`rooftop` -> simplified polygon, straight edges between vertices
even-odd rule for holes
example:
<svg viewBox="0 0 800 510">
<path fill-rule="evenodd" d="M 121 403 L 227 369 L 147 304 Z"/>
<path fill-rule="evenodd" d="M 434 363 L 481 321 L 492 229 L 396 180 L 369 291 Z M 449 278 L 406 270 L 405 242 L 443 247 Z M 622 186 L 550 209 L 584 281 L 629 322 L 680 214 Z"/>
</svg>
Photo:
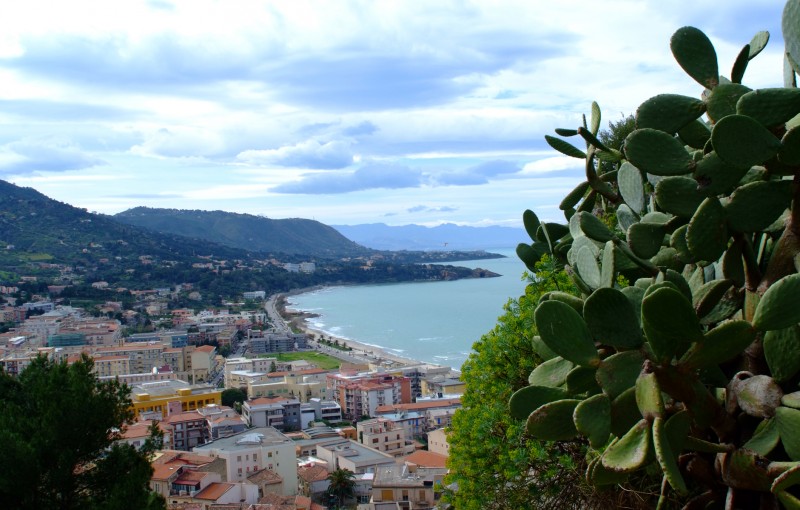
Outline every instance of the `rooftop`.
<svg viewBox="0 0 800 510">
<path fill-rule="evenodd" d="M 380 406 L 376 409 L 376 413 L 390 413 L 402 410 L 410 411 L 415 410 L 422 410 L 438 408 L 460 406 L 461 402 L 461 398 L 452 398 L 454 399 L 437 400 L 426 402 L 421 402 L 402 404 L 395 404 Z"/>
<path fill-rule="evenodd" d="M 328 469 L 326 467 L 319 465 L 310 465 L 308 466 L 298 468 L 298 477 L 309 483 L 326 480 L 329 475 Z"/>
<path fill-rule="evenodd" d="M 292 441 L 273 427 L 262 427 L 255 428 L 236 434 L 224 438 L 220 438 L 200 446 L 194 448 L 194 452 L 201 453 L 213 450 L 233 451 L 249 449 L 259 445 L 293 444 Z"/>
<path fill-rule="evenodd" d="M 213 482 L 205 488 L 194 495 L 194 499 L 201 499 L 215 501 L 235 486 L 230 483 Z"/>
<path fill-rule="evenodd" d="M 446 467 L 447 456 L 438 453 L 422 450 L 418 450 L 413 453 L 405 457 L 403 461 L 408 464 L 414 464 L 421 467 L 442 468 Z"/>
</svg>

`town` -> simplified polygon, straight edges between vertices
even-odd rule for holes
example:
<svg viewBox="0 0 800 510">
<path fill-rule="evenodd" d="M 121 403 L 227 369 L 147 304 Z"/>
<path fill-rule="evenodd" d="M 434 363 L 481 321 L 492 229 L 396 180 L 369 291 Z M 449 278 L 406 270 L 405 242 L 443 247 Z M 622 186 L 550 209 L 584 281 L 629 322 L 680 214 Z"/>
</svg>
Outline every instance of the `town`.
<svg viewBox="0 0 800 510">
<path fill-rule="evenodd" d="M 239 509 L 266 503 L 285 509 L 320 510 L 336 503 L 329 488 L 331 476 L 342 469 L 352 473 L 352 494 L 345 503 L 363 510 L 390 508 L 433 508 L 440 497 L 448 452 L 446 432 L 465 387 L 451 367 L 410 361 L 353 349 L 298 328 L 296 321 L 288 322 L 265 291 L 245 291 L 240 297 L 250 306 L 197 310 L 165 306 L 175 289 L 157 289 L 135 292 L 137 304 L 125 310 L 120 302 L 108 301 L 94 314 L 51 298 L 58 288 L 16 306 L 17 287 L 0 287 L 8 305 L 1 309 L 4 324 L 14 324 L 0 335 L 0 366 L 8 375 L 17 376 L 39 355 L 60 362 L 73 363 L 88 355 L 99 380 L 116 379 L 128 386 L 135 422 L 123 428 L 120 440 L 139 448 L 145 444 L 154 423 L 164 435 L 163 448 L 152 457 L 151 490 L 163 496 L 171 510 Z M 139 314 L 158 313 L 158 328 L 138 333 L 126 325 L 139 324 Z"/>
</svg>

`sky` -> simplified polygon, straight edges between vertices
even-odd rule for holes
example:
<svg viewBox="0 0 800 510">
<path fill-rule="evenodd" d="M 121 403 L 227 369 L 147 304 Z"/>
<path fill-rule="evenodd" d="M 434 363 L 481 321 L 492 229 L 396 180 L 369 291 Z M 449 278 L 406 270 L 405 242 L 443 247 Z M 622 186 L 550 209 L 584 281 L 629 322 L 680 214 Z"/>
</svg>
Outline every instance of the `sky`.
<svg viewBox="0 0 800 510">
<path fill-rule="evenodd" d="M 595 100 L 603 110 L 603 127 L 632 113 L 646 99 L 661 92 L 699 96 L 703 90 L 677 66 L 669 50 L 669 37 L 685 24 L 701 28 L 715 44 L 722 74 L 728 76 L 737 52 L 761 29 L 772 34 L 766 50 L 750 63 L 743 82 L 752 88 L 782 86 L 782 42 L 780 30 L 781 0 L 673 1 L 656 0 L 470 1 L 427 0 L 141 1 L 27 0 L 0 4 L 0 179 L 37 190 L 54 199 L 103 214 L 114 214 L 136 206 L 226 211 L 278 218 L 311 218 L 330 225 L 371 223 L 435 225 L 439 224 L 520 226 L 523 210 L 532 209 L 543 219 L 564 220 L 557 203 L 581 180 L 582 161 L 558 155 L 543 141 L 556 127 L 576 128 Z"/>
</svg>

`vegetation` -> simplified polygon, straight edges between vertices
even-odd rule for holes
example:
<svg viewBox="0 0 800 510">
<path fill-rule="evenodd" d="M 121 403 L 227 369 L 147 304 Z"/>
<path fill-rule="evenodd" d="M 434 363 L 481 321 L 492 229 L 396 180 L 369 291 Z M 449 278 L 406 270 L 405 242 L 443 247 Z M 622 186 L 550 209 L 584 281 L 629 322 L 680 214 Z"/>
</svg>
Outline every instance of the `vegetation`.
<svg viewBox="0 0 800 510">
<path fill-rule="evenodd" d="M 564 264 L 581 297 L 555 292 L 540 296 L 532 317 L 538 333 L 526 358 L 547 360 L 531 372 L 526 385 L 509 398 L 510 415 L 524 424 L 525 436 L 577 449 L 588 442 L 586 479 L 595 486 L 612 488 L 627 482 L 641 490 L 649 472 L 663 478 L 659 489 L 645 505 L 663 508 L 686 504 L 686 508 L 800 508 L 800 327 L 800 98 L 796 83 L 800 53 L 800 2 L 788 1 L 784 13 L 784 37 L 787 43 L 785 88 L 752 90 L 741 83 L 749 62 L 764 48 L 770 36 L 761 31 L 744 47 L 732 67 L 730 79 L 720 77 L 714 46 L 701 30 L 683 27 L 672 36 L 671 49 L 680 66 L 705 89 L 700 100 L 668 93 L 645 101 L 636 112 L 636 127 L 619 151 L 597 139 L 601 110 L 593 103 L 590 124 L 556 131 L 562 137 L 579 136 L 586 145 L 585 151 L 560 138 L 546 137 L 552 148 L 585 162 L 586 180 L 560 203 L 569 224 L 541 223 L 531 210 L 522 216 L 533 243 L 518 246 L 518 254 L 530 269 L 538 273 L 537 263 L 547 255 Z M 516 464 L 492 466 L 500 476 L 525 464 L 521 457 Z M 475 427 L 487 427 L 488 417 L 475 422 Z M 613 165 L 605 173 L 597 160 Z M 635 285 L 621 286 L 619 276 Z"/>
<path fill-rule="evenodd" d="M 323 369 L 328 370 L 338 369 L 341 363 L 341 361 L 333 357 L 320 353 L 309 351 L 307 352 L 289 352 L 277 353 L 274 355 L 278 360 L 283 362 L 301 360 L 306 360 L 317 365 L 318 366 Z"/>
<path fill-rule="evenodd" d="M 346 469 L 339 468 L 330 472 L 327 478 L 329 482 L 328 492 L 334 499 L 337 508 L 341 507 L 346 499 L 354 496 L 355 476 L 353 472 Z"/>
<path fill-rule="evenodd" d="M 161 437 L 156 426 L 151 429 L 151 438 L 140 452 L 128 444 L 114 444 L 122 429 L 133 419 L 128 388 L 115 381 L 99 382 L 92 372 L 93 362 L 86 356 L 72 365 L 54 362 L 39 356 L 16 378 L 0 371 L 0 441 L 3 445 L 0 453 L 0 506 L 4 508 L 25 509 L 74 509 L 163 508 L 166 502 L 149 490 L 149 481 L 152 471 L 148 455 L 160 446 Z"/>
<path fill-rule="evenodd" d="M 235 409 L 237 403 L 240 405 L 247 400 L 247 395 L 246 391 L 240 388 L 229 388 L 222 391 L 221 396 L 221 402 L 223 406 L 227 406 Z"/>
</svg>

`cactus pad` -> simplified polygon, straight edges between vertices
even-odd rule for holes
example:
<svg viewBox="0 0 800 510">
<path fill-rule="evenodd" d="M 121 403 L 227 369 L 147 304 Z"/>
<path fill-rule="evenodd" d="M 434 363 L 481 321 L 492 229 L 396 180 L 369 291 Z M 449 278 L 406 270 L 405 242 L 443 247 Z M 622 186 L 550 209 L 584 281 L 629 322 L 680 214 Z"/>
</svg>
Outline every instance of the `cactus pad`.
<svg viewBox="0 0 800 510">
<path fill-rule="evenodd" d="M 738 114 L 726 116 L 715 125 L 712 131 L 712 143 L 717 154 L 729 164 L 748 168 L 754 165 L 759 165 L 776 155 L 781 148 L 780 140 L 754 119 L 747 116 Z"/>
<path fill-rule="evenodd" d="M 800 112 L 800 89 L 792 88 L 767 88 L 753 91 L 743 95 L 737 103 L 737 113 L 751 117 L 767 128 L 778 127 L 784 124 Z"/>
<path fill-rule="evenodd" d="M 564 385 L 568 374 L 574 367 L 573 363 L 560 357 L 555 357 L 540 364 L 533 369 L 528 378 L 529 384 L 535 386 L 560 387 Z"/>
<path fill-rule="evenodd" d="M 753 182 L 740 187 L 731 195 L 729 203 L 725 205 L 729 227 L 733 230 L 741 232 L 757 232 L 762 231 L 771 225 L 790 205 L 792 197 L 791 181 L 785 180 L 769 181 Z"/>
<path fill-rule="evenodd" d="M 593 337 L 601 343 L 613 346 L 619 349 L 630 349 L 638 347 L 642 342 L 641 328 L 633 306 L 621 291 L 613 288 L 602 288 L 594 292 L 585 302 L 583 312 L 584 318 Z"/>
<path fill-rule="evenodd" d="M 545 140 L 552 148 L 561 153 L 568 156 L 580 159 L 584 159 L 587 157 L 585 153 L 571 144 L 558 138 L 547 135 L 545 135 Z"/>
<path fill-rule="evenodd" d="M 646 373 L 642 372 L 638 377 L 635 384 L 635 395 L 638 408 L 643 418 L 651 422 L 658 417 L 663 417 L 664 413 L 664 403 L 661 394 L 661 390 L 654 373 Z"/>
<path fill-rule="evenodd" d="M 643 181 L 641 173 L 638 168 L 626 161 L 620 167 L 618 171 L 617 181 L 620 193 L 626 204 L 637 214 L 641 213 L 645 206 Z"/>
<path fill-rule="evenodd" d="M 688 247 L 693 256 L 700 260 L 711 262 L 716 261 L 727 249 L 729 236 L 727 228 L 727 218 L 725 210 L 716 197 L 709 197 L 702 202 L 690 221 L 687 231 L 686 238 Z"/>
<path fill-rule="evenodd" d="M 703 285 L 696 290 L 692 297 L 694 308 L 698 317 L 702 318 L 709 314 L 714 309 L 724 296 L 733 283 L 731 280 L 714 280 Z"/>
<path fill-rule="evenodd" d="M 765 456 L 769 454 L 777 445 L 780 439 L 779 432 L 777 426 L 777 420 L 774 418 L 770 418 L 761 421 L 750 439 L 743 447 L 751 450 L 760 455 Z"/>
<path fill-rule="evenodd" d="M 609 397 L 604 394 L 597 394 L 583 401 L 575 407 L 573 417 L 575 426 L 579 433 L 587 437 L 590 443 L 593 448 L 600 448 L 605 445 L 608 440 L 610 433 L 611 417 L 610 419 L 611 405 Z"/>
<path fill-rule="evenodd" d="M 556 388 L 541 386 L 528 386 L 522 388 L 514 393 L 511 397 L 509 403 L 510 414 L 514 418 L 520 420 L 526 420 L 531 413 L 541 406 L 550 402 L 564 399 L 568 397 L 566 390 Z"/>
<path fill-rule="evenodd" d="M 699 190 L 697 181 L 689 177 L 677 176 L 663 178 L 655 187 L 655 197 L 659 207 L 668 212 L 682 217 L 691 218 L 695 211 L 706 197 L 704 193 Z"/>
<path fill-rule="evenodd" d="M 565 399 L 548 403 L 541 406 L 531 413 L 528 417 L 526 425 L 526 429 L 528 434 L 540 440 L 563 440 L 570 439 L 576 436 L 578 432 L 574 425 L 573 416 L 574 411 L 581 400 L 569 399 Z"/>
<path fill-rule="evenodd" d="M 718 66 L 716 53 L 712 43 L 702 31 L 694 27 L 687 26 L 681 28 L 672 35 L 670 46 L 674 57 L 687 74 L 705 88 L 712 89 L 718 84 L 719 76 Z"/>
<path fill-rule="evenodd" d="M 628 243 L 632 252 L 637 256 L 643 258 L 650 258 L 657 254 L 661 247 L 667 230 L 665 225 L 656 223 L 639 222 L 630 226 L 627 232 Z"/>
<path fill-rule="evenodd" d="M 567 210 L 575 207 L 586 194 L 590 187 L 589 183 L 585 181 L 576 186 L 562 201 L 559 206 L 560 210 Z"/>
<path fill-rule="evenodd" d="M 599 384 L 605 393 L 609 395 L 612 399 L 615 399 L 627 390 L 633 388 L 641 371 L 644 360 L 644 356 L 638 351 L 623 351 L 615 354 L 603 360 L 597 370 L 596 377 Z"/>
<path fill-rule="evenodd" d="M 688 342 L 697 342 L 703 340 L 699 322 L 690 302 L 678 291 L 668 288 L 659 288 L 653 292 L 645 295 L 642 304 L 642 323 L 650 345 L 659 360 L 668 360 L 688 347 Z"/>
<path fill-rule="evenodd" d="M 672 94 L 662 94 L 650 98 L 639 106 L 636 113 L 636 128 L 650 128 L 660 130 L 673 135 L 685 126 L 701 116 L 705 111 L 706 107 L 703 101 L 687 96 Z"/>
<path fill-rule="evenodd" d="M 595 241 L 603 243 L 613 239 L 614 236 L 610 229 L 598 218 L 592 214 L 587 212 L 582 212 L 577 214 L 580 227 L 582 232 L 589 238 Z"/>
<path fill-rule="evenodd" d="M 800 165 L 800 127 L 794 127 L 785 133 L 781 141 L 782 147 L 778 155 L 780 162 L 786 165 Z"/>
<path fill-rule="evenodd" d="M 753 89 L 736 83 L 719 84 L 709 95 L 707 102 L 708 116 L 715 122 L 717 122 L 726 116 L 738 113 L 736 107 L 738 99 Z"/>
<path fill-rule="evenodd" d="M 534 314 L 536 325 L 543 340 L 547 346 L 562 357 L 579 365 L 586 366 L 596 366 L 599 362 L 598 354 L 585 321 L 573 308 L 566 304 L 556 301 L 546 301 L 537 307 Z"/>
<path fill-rule="evenodd" d="M 758 329 L 767 331 L 787 328 L 800 322 L 800 285 L 800 274 L 795 273 L 784 277 L 769 287 L 758 303 L 753 319 L 753 325 Z"/>
<path fill-rule="evenodd" d="M 781 406 L 777 408 L 775 418 L 783 446 L 790 459 L 794 461 L 800 461 L 800 410 L 790 408 Z"/>
<path fill-rule="evenodd" d="M 693 345 L 681 359 L 681 365 L 694 369 L 706 367 L 724 362 L 734 357 L 740 353 L 756 339 L 756 331 L 748 321 L 730 321 L 722 324 L 705 334 L 703 340 Z"/>
<path fill-rule="evenodd" d="M 664 426 L 664 418 L 660 417 L 656 417 L 653 423 L 653 444 L 656 458 L 668 482 L 679 495 L 687 495 L 688 490 L 679 469 L 677 462 L 677 452 L 670 442 Z"/>
<path fill-rule="evenodd" d="M 695 163 L 692 157 L 675 137 L 661 131 L 653 129 L 638 129 L 629 134 L 625 141 L 626 153 L 629 161 L 638 168 L 644 171 L 657 176 L 683 175 L 693 171 Z"/>
<path fill-rule="evenodd" d="M 603 466 L 611 470 L 624 473 L 630 473 L 643 467 L 651 460 L 652 444 L 650 423 L 645 420 L 641 420 L 615 443 L 608 446 L 601 458 Z"/>
<path fill-rule="evenodd" d="M 787 328 L 767 331 L 763 340 L 763 347 L 766 361 L 774 378 L 780 382 L 788 380 L 800 371 L 800 327 L 797 325 L 792 325 Z"/>
<path fill-rule="evenodd" d="M 699 184 L 699 189 L 709 196 L 729 193 L 741 180 L 747 172 L 750 167 L 734 164 L 730 164 L 722 160 L 716 153 L 712 151 L 704 156 L 698 163 L 693 175 Z"/>
</svg>

